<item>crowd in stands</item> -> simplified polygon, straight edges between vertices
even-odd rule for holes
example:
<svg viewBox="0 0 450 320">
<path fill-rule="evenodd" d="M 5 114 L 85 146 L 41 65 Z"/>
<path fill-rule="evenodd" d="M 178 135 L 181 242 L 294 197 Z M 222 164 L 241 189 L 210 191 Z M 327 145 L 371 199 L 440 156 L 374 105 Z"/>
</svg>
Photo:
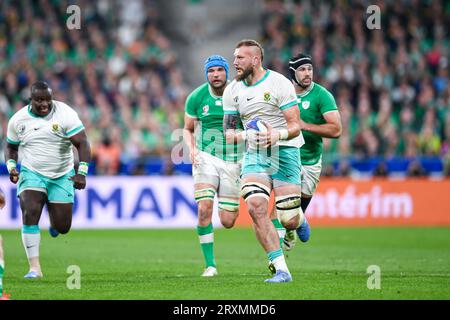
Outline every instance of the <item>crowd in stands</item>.
<svg viewBox="0 0 450 320">
<path fill-rule="evenodd" d="M 413 158 L 419 156 L 441 156 L 446 162 L 446 172 L 450 175 L 450 90 L 449 73 L 450 45 L 450 3 L 443 1 L 376 1 L 379 11 L 366 10 L 371 3 L 362 0 L 340 1 L 288 1 L 266 0 L 263 17 L 263 43 L 267 54 L 267 63 L 270 68 L 287 74 L 287 62 L 290 56 L 299 52 L 309 53 L 313 58 L 315 80 L 330 90 L 335 96 L 343 121 L 343 133 L 339 140 L 326 140 L 324 145 L 325 155 L 330 160 L 348 157 L 368 157 L 381 156 L 387 158 L 398 156 Z M 380 29 L 372 29 L 368 20 L 375 11 L 380 13 Z M 411 175 L 415 175 L 417 163 L 411 163 Z M 347 173 L 347 166 L 343 163 L 342 175 Z"/>
<path fill-rule="evenodd" d="M 39 0 L 0 1 L 0 98 L 1 146 L 3 151 L 6 138 L 7 121 L 13 113 L 28 103 L 30 84 L 39 79 L 47 81 L 53 90 L 55 99 L 65 102 L 75 108 L 86 128 L 96 161 L 97 174 L 116 174 L 120 168 L 120 162 L 152 156 L 162 157 L 170 153 L 172 145 L 171 136 L 174 130 L 183 126 L 184 104 L 189 90 L 184 82 L 177 56 L 168 38 L 161 30 L 156 0 L 144 1 L 107 0 L 93 1 L 87 0 L 77 1 L 77 5 L 83 10 L 80 29 L 67 30 L 66 19 L 70 16 L 65 12 L 72 2 L 67 0 Z"/>
<path fill-rule="evenodd" d="M 68 31 L 66 23 L 69 0 L 5 0 L 0 2 L 0 143 L 1 155 L 5 146 L 7 122 L 11 115 L 28 102 L 30 84 L 39 79 L 47 81 L 53 89 L 55 99 L 66 102 L 77 110 L 88 132 L 96 162 L 96 174 L 117 174 L 121 169 L 121 163 L 153 156 L 167 159 L 173 147 L 172 132 L 183 127 L 184 101 L 194 86 L 188 86 L 183 77 L 178 55 L 168 37 L 164 34 L 155 0 L 76 1 L 84 11 L 80 29 Z M 324 140 L 324 164 L 349 157 L 364 158 L 379 156 L 387 159 L 393 157 L 437 156 L 444 160 L 446 173 L 450 175 L 450 116 L 449 47 L 450 3 L 443 1 L 377 1 L 380 12 L 380 29 L 369 29 L 366 22 L 369 16 L 366 10 L 369 3 L 363 0 L 328 1 L 264 0 L 261 41 L 266 51 L 265 64 L 270 68 L 287 74 L 286 68 L 289 57 L 300 52 L 312 54 L 315 71 L 315 81 L 325 86 L 334 94 L 343 120 L 343 133 L 339 140 Z M 337 168 L 327 167 L 324 175 L 346 175 L 352 170 L 344 159 Z M 136 174 L 144 173 L 142 161 L 137 161 Z M 382 163 L 377 170 L 382 175 L 385 170 Z M 171 173 L 174 168 L 164 167 L 166 172 Z"/>
</svg>

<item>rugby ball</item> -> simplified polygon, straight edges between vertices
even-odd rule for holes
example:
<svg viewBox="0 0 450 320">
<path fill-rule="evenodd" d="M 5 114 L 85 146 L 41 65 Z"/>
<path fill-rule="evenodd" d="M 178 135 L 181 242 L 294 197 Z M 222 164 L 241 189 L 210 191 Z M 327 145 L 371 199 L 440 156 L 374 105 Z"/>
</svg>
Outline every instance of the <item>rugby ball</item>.
<svg viewBox="0 0 450 320">
<path fill-rule="evenodd" d="M 246 129 L 249 130 L 254 130 L 260 132 L 266 132 L 267 130 L 267 128 L 262 121 L 257 118 L 255 118 L 246 123 Z"/>
</svg>

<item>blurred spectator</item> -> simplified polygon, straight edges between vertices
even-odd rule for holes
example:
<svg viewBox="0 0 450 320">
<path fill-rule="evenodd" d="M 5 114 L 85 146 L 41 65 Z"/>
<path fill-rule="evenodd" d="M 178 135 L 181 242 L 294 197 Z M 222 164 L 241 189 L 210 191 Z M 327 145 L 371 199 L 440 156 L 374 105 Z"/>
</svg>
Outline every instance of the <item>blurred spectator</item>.
<svg viewBox="0 0 450 320">
<path fill-rule="evenodd" d="M 339 167 L 338 170 L 337 175 L 343 177 L 349 177 L 351 174 L 351 167 L 349 161 L 345 160 L 341 160 L 339 163 Z"/>
<path fill-rule="evenodd" d="M 102 162 L 98 169 L 101 174 L 118 170 L 117 150 L 123 162 L 141 161 L 133 173 L 145 173 L 145 162 L 148 157 L 166 158 L 176 142 L 171 139 L 172 132 L 183 126 L 184 102 L 192 87 L 187 85 L 183 76 L 183 67 L 170 39 L 166 36 L 156 0 L 105 0 L 99 1 L 77 0 L 83 14 L 81 30 L 68 30 L 64 19 L 70 0 L 0 1 L 0 158 L 3 154 L 8 118 L 28 102 L 29 86 L 38 79 L 46 80 L 54 90 L 55 98 L 66 102 L 77 110 L 86 127 L 93 150 Z M 331 1 L 265 0 L 262 15 L 262 43 L 266 50 L 265 64 L 271 69 L 287 74 L 287 60 L 300 51 L 313 55 L 315 80 L 334 93 L 342 117 L 343 131 L 339 140 L 324 140 L 324 155 L 334 162 L 343 158 L 404 157 L 436 156 L 445 159 L 450 159 L 450 83 L 449 79 L 450 55 L 450 6 L 446 0 L 410 1 L 405 9 L 399 1 L 378 2 L 381 12 L 381 30 L 369 30 L 365 24 L 367 4 L 365 0 Z M 207 41 L 198 23 L 199 33 L 191 36 Z M 324 174 L 341 174 L 342 169 L 334 173 L 329 167 L 324 167 Z M 206 3 L 199 2 L 195 9 L 206 10 Z M 109 146 L 103 136 L 105 131 L 110 135 Z"/>
<path fill-rule="evenodd" d="M 119 173 L 120 165 L 121 148 L 118 142 L 111 139 L 109 135 L 105 134 L 102 140 L 101 144 L 96 147 L 94 157 L 96 164 L 96 170 L 97 174 L 104 175 L 115 175 Z"/>
<path fill-rule="evenodd" d="M 323 170 L 322 169 L 321 175 L 325 177 L 333 177 L 335 175 L 335 171 L 333 165 L 329 164 L 330 165 L 326 165 Z"/>
<path fill-rule="evenodd" d="M 302 51 L 313 55 L 315 80 L 329 89 L 335 96 L 342 116 L 343 134 L 335 143 L 324 142 L 324 153 L 342 150 L 344 156 L 351 154 L 359 158 L 404 156 L 408 157 L 435 156 L 448 157 L 450 150 L 449 130 L 445 128 L 450 110 L 450 85 L 449 78 L 450 38 L 448 25 L 450 25 L 450 6 L 447 1 L 439 0 L 431 2 L 417 1 L 408 2 L 408 10 L 403 10 L 400 2 L 379 2 L 382 17 L 380 30 L 368 30 L 365 24 L 367 2 L 363 0 L 337 1 L 295 1 L 265 0 L 262 41 L 267 51 L 277 51 L 267 55 L 267 65 L 287 75 L 287 58 Z"/>
<path fill-rule="evenodd" d="M 388 175 L 388 171 L 386 163 L 383 161 L 378 164 L 373 173 L 373 176 L 378 177 L 387 177 Z"/>
<path fill-rule="evenodd" d="M 419 161 L 412 161 L 409 166 L 407 172 L 407 176 L 410 177 L 423 177 L 427 176 L 427 173 L 424 169 Z"/>
<path fill-rule="evenodd" d="M 46 80 L 54 90 L 55 99 L 65 101 L 79 112 L 100 165 L 98 169 L 101 174 L 115 174 L 118 169 L 117 153 L 120 152 L 127 161 L 148 156 L 161 156 L 169 153 L 172 146 L 170 138 L 173 129 L 182 127 L 185 99 L 190 89 L 185 85 L 171 41 L 163 33 L 155 0 L 121 0 L 99 1 L 80 0 L 76 2 L 82 11 L 81 30 L 69 30 L 63 18 L 67 16 L 66 9 L 72 2 L 65 0 L 47 0 L 35 1 L 0 1 L 0 121 L 4 129 L 10 116 L 19 108 L 28 103 L 29 86 L 38 79 Z M 119 133 L 112 139 L 103 138 L 101 133 L 112 128 Z M 4 142 L 6 133 L 2 129 L 0 139 Z M 170 114 L 170 125 L 165 125 Z M 4 146 L 2 142 L 0 152 L 2 155 Z"/>
</svg>

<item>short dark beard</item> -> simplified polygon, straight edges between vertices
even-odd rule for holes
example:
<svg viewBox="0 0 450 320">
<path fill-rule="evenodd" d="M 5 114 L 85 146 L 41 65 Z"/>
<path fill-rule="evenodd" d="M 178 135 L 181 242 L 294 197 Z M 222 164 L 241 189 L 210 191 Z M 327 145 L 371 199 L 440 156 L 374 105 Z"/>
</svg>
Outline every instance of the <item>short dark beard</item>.
<svg viewBox="0 0 450 320">
<path fill-rule="evenodd" d="M 241 81 L 246 79 L 247 77 L 252 76 L 253 76 L 254 70 L 253 72 L 253 68 L 247 68 L 249 69 L 245 69 L 241 75 L 236 75 L 235 78 L 236 81 Z"/>
<path fill-rule="evenodd" d="M 303 85 L 301 81 L 296 81 L 299 87 L 300 87 L 304 90 L 305 90 L 310 87 L 312 83 L 312 79 L 310 77 L 310 82 L 311 82 L 310 84 L 305 86 L 306 85 Z"/>
<path fill-rule="evenodd" d="M 222 96 L 225 88 L 227 84 L 227 81 L 225 81 L 221 86 L 217 87 L 213 86 L 210 82 L 210 86 L 214 94 L 219 95 L 217 96 Z"/>
<path fill-rule="evenodd" d="M 304 86 L 306 85 L 302 85 L 300 82 L 299 85 L 302 89 L 306 89 L 312 84 L 310 83 L 311 84 Z"/>
</svg>

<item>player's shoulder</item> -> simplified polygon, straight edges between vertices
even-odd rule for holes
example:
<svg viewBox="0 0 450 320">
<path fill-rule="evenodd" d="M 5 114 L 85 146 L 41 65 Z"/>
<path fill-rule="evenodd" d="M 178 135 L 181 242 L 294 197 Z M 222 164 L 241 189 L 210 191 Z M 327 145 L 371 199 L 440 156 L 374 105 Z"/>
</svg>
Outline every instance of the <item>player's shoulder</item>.
<svg viewBox="0 0 450 320">
<path fill-rule="evenodd" d="M 223 95 L 232 93 L 236 92 L 236 91 L 241 83 L 241 81 L 236 81 L 238 80 L 234 79 L 229 83 L 228 83 L 224 90 L 224 91 Z"/>
<path fill-rule="evenodd" d="M 55 114 L 62 115 L 66 115 L 70 117 L 77 115 L 77 111 L 72 107 L 66 103 L 57 100 L 53 100 L 53 102 L 55 109 Z"/>
<path fill-rule="evenodd" d="M 26 105 L 24 106 L 13 114 L 10 118 L 9 120 L 10 122 L 15 121 L 19 119 L 25 118 L 29 116 L 29 105 Z"/>
<path fill-rule="evenodd" d="M 285 76 L 277 71 L 271 70 L 268 69 L 269 74 L 268 75 L 268 85 L 273 88 L 277 90 L 280 90 L 280 92 L 286 92 L 286 90 L 291 90 L 295 91 L 294 87 L 290 79 L 289 79 Z"/>
<path fill-rule="evenodd" d="M 71 110 L 76 111 L 73 108 L 66 103 L 61 101 L 55 100 L 53 100 L 53 103 L 56 108 L 60 110 L 67 111 L 67 110 Z"/>
<path fill-rule="evenodd" d="M 192 103 L 196 104 L 199 101 L 204 99 L 209 95 L 208 84 L 207 82 L 206 82 L 194 89 L 188 96 L 186 100 L 186 105 L 192 104 Z"/>
<path fill-rule="evenodd" d="M 269 69 L 268 70 L 269 74 L 268 75 L 269 78 L 271 78 L 273 82 L 278 83 L 281 81 L 282 82 L 286 82 L 291 83 L 291 81 L 284 75 L 276 71 Z"/>
<path fill-rule="evenodd" d="M 201 95 L 205 95 L 205 94 L 209 93 L 208 86 L 209 84 L 206 82 L 205 82 L 193 90 L 190 95 L 191 96 L 195 97 Z"/>
<path fill-rule="evenodd" d="M 328 95 L 333 97 L 333 95 L 328 89 L 321 85 L 316 82 L 314 82 L 314 91 L 315 89 L 318 93 Z"/>
</svg>

